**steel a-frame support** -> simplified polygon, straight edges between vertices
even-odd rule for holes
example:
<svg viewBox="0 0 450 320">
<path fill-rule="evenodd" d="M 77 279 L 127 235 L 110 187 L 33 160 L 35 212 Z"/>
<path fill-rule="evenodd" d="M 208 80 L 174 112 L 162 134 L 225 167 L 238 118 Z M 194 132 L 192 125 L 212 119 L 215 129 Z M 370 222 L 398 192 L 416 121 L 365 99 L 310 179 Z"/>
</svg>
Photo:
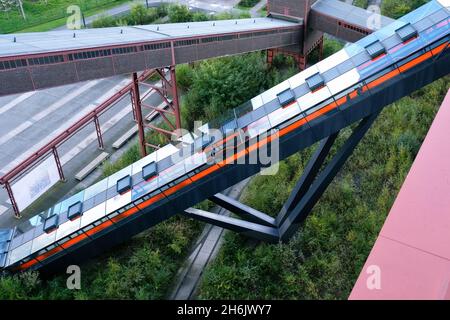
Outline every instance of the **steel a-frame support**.
<svg viewBox="0 0 450 320">
<path fill-rule="evenodd" d="M 298 229 L 302 223 L 306 218 L 325 191 L 352 153 L 356 147 L 372 125 L 380 112 L 376 112 L 361 120 L 357 127 L 353 131 L 351 135 L 321 172 L 307 188 L 305 193 L 306 185 L 299 188 L 294 188 L 293 195 L 290 196 L 291 202 L 288 201 L 287 206 L 283 207 L 278 220 L 280 224 L 278 225 L 281 241 L 288 241 Z M 320 152 L 329 141 L 324 141 L 319 148 L 315 156 Z M 305 194 L 300 194 L 301 197 L 294 195 L 298 189 Z M 322 160 L 319 156 L 317 159 Z M 301 177 L 305 180 L 308 179 Z"/>
<path fill-rule="evenodd" d="M 260 224 L 272 227 L 276 227 L 276 220 L 272 217 L 246 205 L 232 198 L 220 193 L 219 193 L 208 199 L 220 206 L 228 210 L 251 222 Z"/>
<path fill-rule="evenodd" d="M 278 229 L 274 227 L 270 227 L 263 225 L 242 220 L 227 216 L 217 214 L 193 208 L 190 208 L 185 210 L 184 214 L 189 217 L 227 229 L 250 237 L 269 242 L 279 242 L 279 234 Z"/>
<path fill-rule="evenodd" d="M 378 111 L 361 120 L 350 136 L 338 150 L 331 160 L 325 165 L 325 161 L 328 157 L 333 146 L 338 136 L 339 132 L 334 133 L 321 141 L 317 149 L 306 166 L 302 175 L 276 218 L 254 209 L 220 193 L 212 196 L 210 200 L 242 218 L 242 220 L 192 208 L 186 210 L 184 214 L 195 219 L 213 224 L 261 240 L 273 242 L 288 241 L 298 229 L 330 184 L 379 115 Z"/>
</svg>

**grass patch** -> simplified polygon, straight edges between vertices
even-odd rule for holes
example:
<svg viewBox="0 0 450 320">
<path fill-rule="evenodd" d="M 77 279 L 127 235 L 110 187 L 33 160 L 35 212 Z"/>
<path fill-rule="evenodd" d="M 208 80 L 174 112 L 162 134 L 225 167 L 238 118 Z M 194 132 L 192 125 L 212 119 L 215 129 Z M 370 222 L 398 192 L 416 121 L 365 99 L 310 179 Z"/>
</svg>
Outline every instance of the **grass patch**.
<svg viewBox="0 0 450 320">
<path fill-rule="evenodd" d="M 24 0 L 24 9 L 28 20 L 24 20 L 16 8 L 7 14 L 0 11 L 0 33 L 24 32 L 47 31 L 61 26 L 65 24 L 67 19 L 71 13 L 67 13 L 67 7 L 74 5 L 78 5 L 86 17 L 130 1 L 128 0 L 52 0 L 47 3 L 40 1 Z"/>
</svg>

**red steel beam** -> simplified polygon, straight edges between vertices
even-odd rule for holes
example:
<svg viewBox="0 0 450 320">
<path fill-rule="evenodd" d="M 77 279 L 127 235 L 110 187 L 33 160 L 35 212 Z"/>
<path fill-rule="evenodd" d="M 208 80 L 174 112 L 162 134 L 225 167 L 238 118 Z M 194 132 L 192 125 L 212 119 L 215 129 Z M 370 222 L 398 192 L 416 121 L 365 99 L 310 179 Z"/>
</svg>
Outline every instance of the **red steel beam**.
<svg viewBox="0 0 450 320">
<path fill-rule="evenodd" d="M 175 65 L 171 65 L 173 66 L 170 66 L 170 79 L 172 90 L 172 101 L 175 114 L 176 126 L 176 128 L 180 130 L 181 128 L 181 118 L 178 93 L 176 78 L 176 74 Z"/>
<path fill-rule="evenodd" d="M 21 218 L 20 212 L 16 201 L 13 193 L 9 182 L 6 182 L 5 185 L 9 198 L 10 198 L 14 213 L 15 217 L 19 219 Z"/>
<path fill-rule="evenodd" d="M 135 109 L 136 115 L 136 120 L 138 128 L 139 141 L 141 154 L 142 157 L 146 157 L 147 153 L 145 142 L 145 131 L 144 127 L 140 96 L 139 89 L 139 82 L 138 78 L 137 73 L 132 73 L 132 99 Z"/>
</svg>

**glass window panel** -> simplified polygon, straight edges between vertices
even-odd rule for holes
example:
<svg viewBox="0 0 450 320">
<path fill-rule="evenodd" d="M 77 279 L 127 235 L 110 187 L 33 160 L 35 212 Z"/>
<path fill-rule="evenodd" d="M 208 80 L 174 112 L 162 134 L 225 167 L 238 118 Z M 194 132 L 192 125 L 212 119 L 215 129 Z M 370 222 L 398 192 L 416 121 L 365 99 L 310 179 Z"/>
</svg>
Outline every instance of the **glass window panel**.
<svg viewBox="0 0 450 320">
<path fill-rule="evenodd" d="M 158 187 L 158 177 L 155 177 L 155 178 L 149 181 L 143 181 L 133 187 L 131 194 L 132 194 L 131 197 L 133 201 L 140 198 L 149 193 L 157 189 Z"/>
<path fill-rule="evenodd" d="M 136 175 L 136 174 L 141 172 L 143 167 L 153 161 L 156 161 L 156 152 L 154 152 L 150 154 L 136 162 L 132 165 L 132 175 Z"/>
<path fill-rule="evenodd" d="M 306 81 L 311 91 L 314 91 L 318 89 L 324 85 L 324 80 L 320 73 L 317 73 L 312 76 L 307 78 Z"/>
<path fill-rule="evenodd" d="M 264 133 L 271 128 L 271 125 L 268 117 L 264 116 L 258 120 L 253 122 L 247 126 L 247 131 L 250 138 L 252 138 Z"/>
<path fill-rule="evenodd" d="M 81 223 L 80 228 L 84 227 L 99 219 L 100 219 L 105 216 L 106 212 L 106 202 L 104 202 L 87 211 L 83 213 L 83 215 L 81 218 Z"/>
<path fill-rule="evenodd" d="M 323 73 L 327 71 L 332 69 L 339 64 L 349 59 L 350 59 L 350 57 L 348 53 L 344 50 L 341 50 L 327 58 L 321 61 L 316 64 L 318 68 L 320 73 Z"/>
<path fill-rule="evenodd" d="M 109 214 L 126 205 L 130 203 L 132 198 L 131 193 L 132 192 L 128 192 L 122 195 L 116 195 L 116 196 L 112 198 L 107 200 L 106 205 L 106 214 Z"/>
<path fill-rule="evenodd" d="M 59 215 L 56 214 L 46 219 L 44 226 L 44 231 L 47 233 L 49 233 L 53 231 L 58 227 Z"/>
<path fill-rule="evenodd" d="M 132 167 L 131 165 L 119 171 L 108 177 L 108 183 L 107 188 L 116 187 L 117 181 L 128 175 L 131 175 L 131 171 Z"/>
<path fill-rule="evenodd" d="M 187 173 L 201 166 L 207 162 L 207 158 L 206 154 L 202 152 L 203 153 L 196 153 L 192 155 L 184 160 L 184 165 Z"/>
<path fill-rule="evenodd" d="M 10 240 L 12 236 L 13 231 L 12 229 L 9 229 L 5 230 L 0 230 L 0 242 L 5 242 Z"/>
<path fill-rule="evenodd" d="M 84 201 L 93 197 L 96 195 L 101 193 L 107 189 L 107 178 L 104 179 L 93 185 L 84 190 Z"/>
<path fill-rule="evenodd" d="M 351 86 L 352 86 L 360 81 L 360 76 L 357 70 L 355 69 L 354 69 L 334 79 L 327 83 L 327 86 L 330 91 L 333 95 L 338 93 L 342 91 Z"/>
<path fill-rule="evenodd" d="M 124 177 L 119 179 L 116 184 L 116 189 L 117 193 L 122 194 L 130 190 L 132 186 L 132 180 L 130 175 L 128 175 Z"/>
<path fill-rule="evenodd" d="M 61 204 L 61 207 L 60 212 L 63 213 L 67 211 L 70 206 L 78 202 L 83 202 L 84 198 L 84 190 L 80 192 L 63 201 Z"/>
<path fill-rule="evenodd" d="M 160 186 L 162 186 L 174 180 L 187 172 L 184 163 L 185 162 L 180 162 L 176 164 L 159 173 L 159 182 Z"/>
<path fill-rule="evenodd" d="M 285 106 L 289 104 L 294 101 L 295 101 L 295 97 L 294 92 L 290 89 L 288 89 L 282 92 L 277 95 L 279 103 L 283 106 Z"/>
<path fill-rule="evenodd" d="M 23 259 L 31 254 L 32 246 L 32 241 L 28 241 L 15 249 L 9 252 L 8 259 L 9 259 L 8 264 L 9 265 L 13 264 Z"/>
<path fill-rule="evenodd" d="M 261 94 L 262 101 L 265 103 L 272 101 L 274 99 L 276 99 L 279 94 L 284 91 L 288 89 L 290 89 L 290 84 L 289 80 L 285 80 L 285 81 L 277 85 L 266 91 Z"/>
<path fill-rule="evenodd" d="M 32 249 L 31 251 L 34 253 L 34 252 L 38 251 L 55 242 L 56 238 L 56 232 L 53 232 L 49 234 L 45 233 L 39 236 L 33 240 Z"/>
<path fill-rule="evenodd" d="M 261 97 L 261 95 L 259 95 L 257 96 L 252 99 L 251 98 L 252 107 L 253 105 L 253 110 L 254 110 L 262 106 L 263 105 L 263 101 Z"/>
<path fill-rule="evenodd" d="M 327 99 L 331 96 L 331 94 L 327 87 L 323 87 L 323 88 L 313 93 L 311 92 L 303 96 L 297 100 L 300 107 L 302 111 L 304 111 Z"/>
<path fill-rule="evenodd" d="M 177 152 L 178 152 L 178 148 L 171 144 L 169 144 L 161 148 L 156 151 L 156 161 L 160 161 L 168 157 Z"/>
<path fill-rule="evenodd" d="M 299 109 L 298 103 L 296 103 L 286 108 L 280 108 L 271 113 L 268 114 L 268 117 L 271 127 L 275 127 L 279 125 L 281 123 L 295 116 L 301 112 L 300 107 Z"/>
<path fill-rule="evenodd" d="M 73 221 L 68 220 L 68 221 L 60 225 L 56 232 L 56 240 L 59 240 L 80 229 L 81 223 L 81 219 L 77 219 Z"/>
<path fill-rule="evenodd" d="M 408 23 L 402 27 L 396 30 L 397 35 L 401 38 L 401 40 L 405 42 L 406 41 L 416 36 L 417 36 L 417 31 L 412 25 Z"/>
<path fill-rule="evenodd" d="M 386 50 L 385 49 L 381 42 L 377 40 L 377 41 L 374 42 L 367 46 L 366 45 L 366 49 L 368 53 L 371 57 L 372 59 L 377 57 L 384 53 L 385 53 Z"/>
</svg>

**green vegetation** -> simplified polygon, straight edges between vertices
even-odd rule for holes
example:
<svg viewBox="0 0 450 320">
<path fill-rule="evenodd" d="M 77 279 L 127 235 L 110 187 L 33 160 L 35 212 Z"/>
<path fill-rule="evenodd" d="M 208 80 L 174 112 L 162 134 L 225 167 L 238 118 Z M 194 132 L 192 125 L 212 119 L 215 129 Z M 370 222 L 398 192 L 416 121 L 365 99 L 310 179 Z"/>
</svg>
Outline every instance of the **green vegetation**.
<svg viewBox="0 0 450 320">
<path fill-rule="evenodd" d="M 133 6 L 130 13 L 120 17 L 102 16 L 92 22 L 92 27 L 96 28 L 129 25 L 138 25 L 156 23 L 169 23 L 192 22 L 215 20 L 220 20 L 242 18 L 249 18 L 249 13 L 241 13 L 238 15 L 228 12 L 219 13 L 215 15 L 208 15 L 203 12 L 191 12 L 187 6 L 174 4 L 168 5 L 163 5 L 157 8 L 151 8 L 147 9 L 142 5 L 138 4 Z"/>
<path fill-rule="evenodd" d="M 195 68 L 195 72 L 188 73 L 185 67 L 181 67 L 178 78 L 187 90 L 187 93 L 182 101 L 182 115 L 188 128 L 191 130 L 195 120 L 200 120 L 204 122 L 221 117 L 225 110 L 236 107 L 252 98 L 256 94 L 268 87 L 272 84 L 271 75 L 267 76 L 268 68 L 261 54 L 257 53 L 242 56 L 242 58 L 228 57 L 200 62 Z M 187 84 L 188 77 L 193 80 L 191 85 Z"/>
<path fill-rule="evenodd" d="M 67 8 L 74 5 L 79 6 L 85 16 L 91 15 L 129 1 L 130 0 L 51 0 L 45 1 L 23 0 L 23 5 L 27 19 L 24 20 L 17 7 L 12 8 L 9 12 L 0 11 L 0 33 L 10 33 L 20 31 L 44 31 L 52 29 L 65 24 L 67 18 L 73 13 L 67 12 Z"/>
<path fill-rule="evenodd" d="M 118 248 L 89 263 L 81 265 L 81 290 L 67 290 L 66 285 L 66 278 L 64 274 L 47 281 L 40 279 L 37 272 L 29 272 L 7 277 L 0 277 L 0 299 L 147 299 L 161 299 L 165 297 L 176 273 L 182 264 L 186 254 L 193 240 L 198 236 L 201 224 L 179 217 L 175 217 L 170 220 L 156 226 L 134 238 Z"/>
<path fill-rule="evenodd" d="M 131 25 L 141 25 L 154 23 L 164 17 L 168 14 L 168 5 L 163 5 L 157 8 L 147 8 L 143 5 L 139 4 L 134 4 L 131 8 L 130 12 L 124 16 L 118 17 L 114 17 L 106 15 L 101 16 L 92 22 L 92 28 L 98 28 L 109 27 Z"/>
<path fill-rule="evenodd" d="M 238 6 L 244 8 L 248 8 L 246 9 L 254 7 L 260 0 L 241 0 L 238 5 Z"/>
<path fill-rule="evenodd" d="M 311 299 L 316 298 L 343 299 L 347 297 L 388 213 L 435 114 L 450 84 L 448 76 L 387 107 L 317 205 L 298 233 L 289 243 L 272 245 L 253 241 L 233 233 L 228 233 L 217 259 L 207 268 L 200 290 L 200 299 L 221 298 Z M 200 232 L 201 224 L 182 217 L 174 217 L 168 221 L 140 234 L 121 246 L 82 266 L 82 289 L 78 291 L 66 290 L 64 274 L 48 280 L 40 279 L 38 273 L 26 273 L 19 275 L 0 277 L 0 299 L 146 299 L 165 298 L 177 271 L 182 264 L 189 248 Z M 221 115 L 225 110 L 241 104 L 261 91 L 283 80 L 295 72 L 292 59 L 277 56 L 271 69 L 266 68 L 264 53 L 253 53 L 234 57 L 219 58 L 188 65 L 177 66 L 177 77 L 182 93 L 182 113 L 185 124 L 191 124 L 194 119 L 208 121 Z M 278 212 L 301 173 L 314 149 L 309 148 L 281 162 L 279 173 L 274 176 L 256 176 L 243 195 L 243 202 L 274 216 Z M 140 158 L 138 145 L 130 148 L 118 162 L 104 164 L 104 175 L 110 175 Z M 329 55 L 342 47 L 338 42 L 326 40 L 324 54 Z M 149 132 L 148 137 L 153 144 L 164 144 L 163 136 Z M 147 19 L 149 13 L 137 8 L 133 19 Z M 394 16 L 399 9 L 395 6 L 386 6 L 384 13 Z M 338 146 L 349 133 L 346 129 L 338 140 Z M 185 10 L 178 10 L 174 19 L 184 19 L 181 13 Z"/>
<path fill-rule="evenodd" d="M 353 3 L 354 6 L 360 7 L 366 9 L 368 6 L 368 0 L 354 0 Z"/>
<path fill-rule="evenodd" d="M 382 14 L 397 19 L 413 10 L 414 9 L 428 2 L 430 0 L 406 0 L 402 1 L 394 0 L 383 0 L 382 7 Z"/>
</svg>

